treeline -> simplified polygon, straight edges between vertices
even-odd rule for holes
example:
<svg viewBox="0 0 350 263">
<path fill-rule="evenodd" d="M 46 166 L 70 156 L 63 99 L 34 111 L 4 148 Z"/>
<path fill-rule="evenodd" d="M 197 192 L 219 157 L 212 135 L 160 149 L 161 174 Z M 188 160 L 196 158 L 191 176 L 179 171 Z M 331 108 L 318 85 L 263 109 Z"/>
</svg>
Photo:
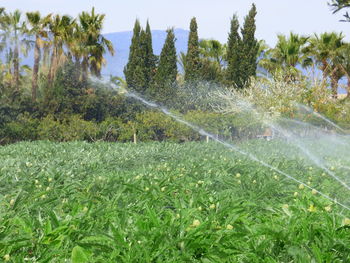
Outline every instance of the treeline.
<svg viewBox="0 0 350 263">
<path fill-rule="evenodd" d="M 237 16 L 234 16 L 231 21 L 231 29 L 228 39 L 228 43 L 224 45 L 215 40 L 199 40 L 196 18 L 192 18 L 189 29 L 190 29 L 188 43 L 187 54 L 181 54 L 178 59 L 175 44 L 176 39 L 172 28 L 167 30 L 167 36 L 163 48 L 159 57 L 153 55 L 151 30 L 148 21 L 145 29 L 141 28 L 140 23 L 137 19 L 134 26 L 128 62 L 124 70 L 127 87 L 158 102 L 171 105 L 176 95 L 180 85 L 196 88 L 200 82 L 210 82 L 236 88 L 244 88 L 248 83 L 251 77 L 256 77 L 257 62 L 259 51 L 259 44 L 255 36 L 256 27 L 255 23 L 255 19 L 257 12 L 254 4 L 246 17 L 240 34 L 240 29 Z M 177 65 L 178 60 L 183 69 L 183 74 L 180 74 Z"/>
<path fill-rule="evenodd" d="M 105 15 L 96 14 L 94 9 L 90 12 L 82 12 L 76 19 L 66 15 L 58 15 L 50 14 L 43 17 L 38 11 L 24 14 L 17 10 L 11 13 L 1 8 L 0 23 L 2 43 L 1 55 L 5 60 L 1 61 L 0 112 L 0 143 L 6 143 L 24 140 L 49 139 L 63 141 L 75 139 L 93 140 L 107 140 L 130 141 L 136 137 L 141 140 L 155 140 L 172 139 L 178 141 L 198 139 L 198 135 L 171 121 L 161 114 L 147 110 L 143 105 L 122 96 L 109 88 L 91 81 L 89 76 L 101 77 L 101 68 L 105 64 L 104 56 L 106 52 L 114 53 L 113 45 L 101 34 Z M 184 67 L 184 75 L 177 70 L 178 59 L 175 47 L 175 36 L 172 28 L 167 31 L 167 36 L 160 57 L 153 54 L 151 29 L 148 21 L 145 30 L 136 20 L 130 51 L 129 61 L 124 70 L 125 79 L 111 75 L 110 80 L 116 84 L 137 92 L 158 102 L 174 108 L 181 104 L 181 113 L 185 114 L 187 119 L 195 119 L 200 122 L 208 118 L 208 114 L 219 116 L 215 112 L 209 113 L 209 104 L 186 102 L 187 89 L 200 89 L 198 82 L 235 83 L 233 77 L 226 73 L 226 69 L 240 66 L 242 64 L 230 57 L 226 67 L 226 46 L 214 40 L 199 41 L 196 19 L 192 18 L 190 25 L 190 31 L 187 54 L 180 54 L 180 62 Z M 243 38 L 231 40 L 240 43 L 241 54 L 250 48 L 245 47 L 247 41 L 243 41 L 249 35 L 256 47 L 258 42 L 254 39 L 256 10 L 254 5 L 242 29 Z M 21 60 L 30 49 L 34 49 L 34 59 L 32 68 L 22 64 Z M 218 120 L 216 125 L 209 130 L 222 133 Z M 256 68 L 257 53 L 253 62 Z M 224 132 L 231 137 L 234 132 Z M 251 76 L 255 76 L 255 72 L 251 71 Z M 246 82 L 250 76 L 246 76 Z"/>
<path fill-rule="evenodd" d="M 195 140 L 201 138 L 197 134 L 174 122 L 161 114 L 149 110 L 144 106 L 118 93 L 107 86 L 91 81 L 92 77 L 100 78 L 106 52 L 114 53 L 113 45 L 101 35 L 105 15 L 95 13 L 94 9 L 89 12 L 82 12 L 77 18 L 51 14 L 43 16 L 38 12 L 31 12 L 24 15 L 18 10 L 10 13 L 0 8 L 0 58 L 0 143 L 8 143 L 23 140 L 49 139 L 61 141 L 74 140 L 105 140 L 130 141 L 136 138 L 143 140 L 160 140 L 171 139 L 177 141 Z M 277 45 L 271 49 L 262 41 L 258 41 L 255 36 L 256 27 L 255 19 L 257 12 L 254 4 L 240 27 L 237 16 L 232 16 L 227 43 L 223 44 L 216 40 L 199 39 L 196 17 L 190 21 L 187 53 L 177 54 L 175 47 L 176 40 L 173 29 L 168 29 L 166 39 L 160 55 L 156 56 L 153 51 L 151 29 L 148 21 L 144 29 L 137 19 L 134 26 L 128 62 L 124 69 L 125 79 L 117 76 L 110 76 L 110 81 L 116 84 L 184 114 L 185 118 L 200 124 L 212 132 L 232 139 L 250 135 L 248 130 L 259 130 L 252 123 L 237 116 L 226 116 L 215 112 L 202 97 L 214 87 L 231 90 L 244 90 L 250 86 L 251 80 L 263 82 L 265 78 L 272 79 L 282 76 L 285 83 L 304 83 L 307 79 L 301 68 L 318 68 L 322 71 L 324 83 L 329 81 L 333 91 L 333 98 L 337 97 L 338 81 L 344 76 L 350 79 L 350 48 L 343 40 L 344 36 L 334 32 L 306 37 L 291 33 L 290 36 L 279 35 Z M 24 66 L 20 61 L 30 49 L 34 49 L 33 67 Z M 339 115 L 339 110 L 335 113 L 326 109 L 324 113 L 330 117 Z M 348 92 L 350 92 L 350 80 L 348 80 Z"/>
</svg>

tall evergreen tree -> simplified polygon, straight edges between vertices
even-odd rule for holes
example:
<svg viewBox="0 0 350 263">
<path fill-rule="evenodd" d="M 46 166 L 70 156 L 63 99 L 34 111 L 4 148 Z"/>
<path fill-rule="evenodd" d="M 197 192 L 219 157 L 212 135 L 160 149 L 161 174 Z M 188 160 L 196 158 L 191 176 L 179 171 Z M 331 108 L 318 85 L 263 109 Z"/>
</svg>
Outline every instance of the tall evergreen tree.
<svg viewBox="0 0 350 263">
<path fill-rule="evenodd" d="M 185 69 L 185 75 L 184 77 L 186 82 L 191 82 L 199 80 L 200 76 L 200 65 L 199 46 L 198 35 L 197 28 L 198 30 L 196 19 L 195 17 L 191 19 L 190 26 L 190 30 L 188 42 L 188 46 L 186 58 Z"/>
<path fill-rule="evenodd" d="M 146 54 L 145 61 L 147 70 L 146 71 L 147 88 L 149 88 L 151 84 L 155 73 L 157 60 L 157 56 L 155 56 L 153 52 L 152 41 L 152 35 L 149 23 L 147 20 L 146 28 L 145 33 L 146 31 Z"/>
<path fill-rule="evenodd" d="M 175 37 L 173 29 L 169 29 L 167 32 L 167 36 L 163 47 L 161 52 L 160 57 L 158 68 L 155 76 L 155 80 L 150 91 L 151 98 L 159 102 L 165 103 L 167 104 L 171 102 L 176 92 L 175 87 L 176 87 L 177 65 L 177 57 L 175 45 Z"/>
<path fill-rule="evenodd" d="M 134 28 L 134 32 L 130 49 L 129 59 L 128 63 L 124 69 L 125 76 L 128 87 L 136 91 L 141 94 L 145 94 L 148 89 L 149 89 L 153 79 L 156 66 L 156 57 L 153 53 L 152 42 L 152 37 L 150 27 L 147 21 L 146 31 L 142 29 L 138 20 L 136 20 Z"/>
<path fill-rule="evenodd" d="M 226 84 L 230 86 L 236 86 L 240 77 L 240 56 L 241 38 L 238 31 L 239 27 L 238 17 L 235 14 L 231 20 L 231 25 L 230 32 L 228 37 L 227 50 L 226 61 L 227 59 L 226 82 Z"/>
<path fill-rule="evenodd" d="M 256 76 L 257 62 L 258 53 L 259 49 L 259 45 L 257 40 L 255 37 L 256 26 L 255 22 L 255 18 L 257 13 L 255 4 L 253 4 L 251 9 L 245 19 L 243 27 L 241 30 L 242 38 L 242 48 L 240 53 L 241 55 L 241 80 L 240 84 L 242 88 L 249 82 L 250 77 Z"/>
<path fill-rule="evenodd" d="M 133 31 L 133 35 L 131 43 L 128 62 L 124 69 L 124 73 L 127 84 L 129 88 L 133 89 L 138 90 L 138 85 L 137 78 L 139 77 L 140 73 L 140 69 L 139 62 L 140 58 L 139 56 L 140 50 L 139 45 L 140 47 L 140 41 L 141 27 L 138 19 L 137 21 L 136 19 Z"/>
</svg>

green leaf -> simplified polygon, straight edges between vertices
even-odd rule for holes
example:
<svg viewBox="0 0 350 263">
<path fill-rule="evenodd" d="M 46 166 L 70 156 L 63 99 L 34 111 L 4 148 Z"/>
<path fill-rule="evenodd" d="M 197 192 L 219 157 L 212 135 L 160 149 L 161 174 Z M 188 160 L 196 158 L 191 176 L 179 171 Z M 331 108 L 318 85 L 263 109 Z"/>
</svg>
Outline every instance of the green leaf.
<svg viewBox="0 0 350 263">
<path fill-rule="evenodd" d="M 89 261 L 89 256 L 87 252 L 83 248 L 79 246 L 75 246 L 72 251 L 71 258 L 72 263 L 85 263 Z"/>
</svg>

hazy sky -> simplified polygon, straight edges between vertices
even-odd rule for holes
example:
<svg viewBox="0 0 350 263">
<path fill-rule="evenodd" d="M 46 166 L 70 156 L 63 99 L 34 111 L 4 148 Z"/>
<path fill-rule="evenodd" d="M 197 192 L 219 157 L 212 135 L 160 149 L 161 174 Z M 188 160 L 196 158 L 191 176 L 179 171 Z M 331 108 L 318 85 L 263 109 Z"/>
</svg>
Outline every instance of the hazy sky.
<svg viewBox="0 0 350 263">
<path fill-rule="evenodd" d="M 226 42 L 232 15 L 237 14 L 241 22 L 254 1 L 257 6 L 257 38 L 266 40 L 269 45 L 273 45 L 276 41 L 276 33 L 282 33 L 287 34 L 291 31 L 304 34 L 320 33 L 326 31 L 342 31 L 350 41 L 350 23 L 339 22 L 342 14 L 332 15 L 326 0 L 200 0 L 86 0 L 0 0 L 0 5 L 10 11 L 17 9 L 28 11 L 38 10 L 44 14 L 51 12 L 75 16 L 83 10 L 89 10 L 94 6 L 98 12 L 106 14 L 104 33 L 132 30 L 135 19 L 139 18 L 143 24 L 148 18 L 152 29 L 164 29 L 171 27 L 188 29 L 191 17 L 196 16 L 198 24 L 200 38 L 214 38 Z"/>
</svg>

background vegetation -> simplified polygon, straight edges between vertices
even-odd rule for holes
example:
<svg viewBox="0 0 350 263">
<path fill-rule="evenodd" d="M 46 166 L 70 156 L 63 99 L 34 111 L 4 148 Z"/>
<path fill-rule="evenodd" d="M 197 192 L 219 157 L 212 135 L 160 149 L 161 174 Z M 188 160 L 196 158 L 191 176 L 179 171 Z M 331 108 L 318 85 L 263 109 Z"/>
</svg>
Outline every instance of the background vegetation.
<svg viewBox="0 0 350 263">
<path fill-rule="evenodd" d="M 151 29 L 148 21 L 145 30 L 136 19 L 128 63 L 124 68 L 125 78 L 110 75 L 108 79 L 116 85 L 128 89 L 184 115 L 185 119 L 191 120 L 226 138 L 241 138 L 249 124 L 238 112 L 229 112 L 217 111 L 212 102 L 218 90 L 222 93 L 229 92 L 267 112 L 273 111 L 285 117 L 293 117 L 296 111 L 294 101 L 307 105 L 343 126 L 349 129 L 348 114 L 350 107 L 348 100 L 349 94 L 338 96 L 339 79 L 347 79 L 347 85 L 339 84 L 350 93 L 350 45 L 343 40 L 344 34 L 333 32 L 326 32 L 320 35 L 302 36 L 292 33 L 288 36 L 279 35 L 277 45 L 271 48 L 255 37 L 257 8 L 253 5 L 240 28 L 236 15 L 232 17 L 227 43 L 223 44 L 213 39 L 200 39 L 197 32 L 198 26 L 195 18 L 191 19 L 187 54 L 182 53 L 177 57 L 173 30 L 169 29 L 163 49 L 159 57 L 153 54 Z M 151 111 L 129 98 L 125 97 L 109 87 L 94 81 L 94 77 L 101 78 L 101 69 L 106 62 L 103 55 L 107 52 L 114 54 L 113 46 L 102 34 L 104 15 L 95 13 L 94 9 L 89 12 L 82 12 L 76 19 L 66 15 L 42 15 L 38 12 L 22 13 L 17 10 L 11 13 L 0 8 L 1 68 L 0 81 L 0 143 L 4 144 L 18 141 L 47 139 L 61 141 L 80 140 L 95 141 L 99 140 L 118 141 L 130 141 L 136 137 L 140 140 L 162 140 L 185 141 L 202 139 L 197 135 L 159 113 Z M 30 49 L 34 50 L 33 66 L 23 65 L 20 61 Z M 331 6 L 336 12 L 346 7 L 344 3 L 332 2 Z M 211 125 L 207 123 L 209 117 Z"/>
</svg>

